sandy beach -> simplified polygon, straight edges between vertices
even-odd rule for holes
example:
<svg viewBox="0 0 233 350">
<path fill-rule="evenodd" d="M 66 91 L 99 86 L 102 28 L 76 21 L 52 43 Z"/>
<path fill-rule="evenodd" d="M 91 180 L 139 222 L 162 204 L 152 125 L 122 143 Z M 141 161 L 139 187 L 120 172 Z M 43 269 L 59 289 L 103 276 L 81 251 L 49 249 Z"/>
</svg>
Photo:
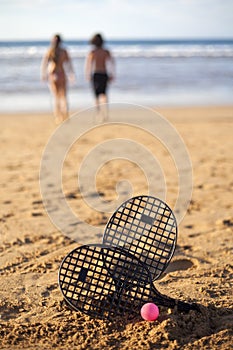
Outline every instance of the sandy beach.
<svg viewBox="0 0 233 350">
<path fill-rule="evenodd" d="M 87 121 L 80 126 L 81 137 L 70 144 L 64 160 L 62 178 L 63 192 L 72 211 L 84 224 L 80 230 L 78 225 L 73 225 L 73 232 L 66 232 L 58 227 L 69 220 L 59 206 L 59 201 L 49 209 L 41 196 L 40 168 L 45 149 L 57 129 L 51 114 L 24 114 L 0 115 L 1 127 L 1 165 L 0 264 L 1 277 L 0 282 L 0 349 L 7 349 L 138 349 L 212 349 L 231 349 L 233 333 L 232 289 L 233 207 L 232 198 L 233 182 L 232 141 L 233 107 L 213 107 L 162 108 L 158 111 L 175 129 L 186 146 L 192 165 L 192 199 L 179 224 L 177 249 L 168 270 L 155 284 L 160 292 L 185 301 L 194 301 L 200 305 L 201 312 L 191 311 L 187 314 L 161 307 L 159 318 L 154 322 L 146 322 L 139 316 L 129 322 L 124 318 L 111 322 L 91 318 L 87 315 L 70 310 L 65 304 L 58 285 L 58 270 L 62 260 L 68 252 L 80 244 L 99 242 L 111 212 L 128 193 L 123 191 L 123 197 L 117 200 L 116 185 L 121 179 L 127 179 L 131 184 L 133 196 L 149 193 L 146 175 L 153 177 L 153 168 L 143 169 L 126 159 L 113 159 L 104 163 L 106 148 L 96 147 L 102 143 L 120 138 L 142 144 L 157 160 L 166 181 L 166 202 L 174 209 L 179 190 L 177 167 L 166 147 L 142 130 L 123 125 L 125 119 L 137 122 L 144 129 L 150 129 L 150 123 L 146 125 L 142 114 L 132 110 L 110 110 L 110 121 L 116 115 L 121 115 L 122 123 L 95 126 Z M 98 198 L 87 183 L 83 184 L 83 194 L 77 185 L 77 176 L 80 166 L 94 148 L 98 155 L 94 166 L 96 178 L 95 188 Z M 110 212 L 94 210 L 83 197 L 98 204 L 99 198 L 105 201 L 106 208 L 111 204 Z M 60 216 L 61 222 L 51 222 L 54 211 Z M 160 196 L 162 179 L 158 177 L 156 187 Z M 85 223 L 98 229 L 91 231 L 85 230 Z"/>
</svg>

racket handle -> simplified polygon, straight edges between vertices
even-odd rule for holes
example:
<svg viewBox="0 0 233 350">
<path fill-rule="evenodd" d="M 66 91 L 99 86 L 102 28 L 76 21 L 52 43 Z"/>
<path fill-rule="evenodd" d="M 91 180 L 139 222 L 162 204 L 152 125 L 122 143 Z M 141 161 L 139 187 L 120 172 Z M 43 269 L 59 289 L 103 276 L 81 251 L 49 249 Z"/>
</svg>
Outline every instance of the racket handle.
<svg viewBox="0 0 233 350">
<path fill-rule="evenodd" d="M 177 307 L 178 311 L 188 312 L 191 310 L 193 310 L 200 311 L 200 310 L 197 304 L 193 303 L 189 303 L 178 300 L 159 293 L 157 293 L 156 298 L 156 303 L 159 305 L 167 307 L 173 308 Z"/>
<path fill-rule="evenodd" d="M 197 304 L 195 303 L 189 303 L 177 300 L 176 301 L 176 305 L 178 310 L 180 311 L 189 312 L 191 310 L 193 310 L 200 311 L 200 310 Z"/>
</svg>

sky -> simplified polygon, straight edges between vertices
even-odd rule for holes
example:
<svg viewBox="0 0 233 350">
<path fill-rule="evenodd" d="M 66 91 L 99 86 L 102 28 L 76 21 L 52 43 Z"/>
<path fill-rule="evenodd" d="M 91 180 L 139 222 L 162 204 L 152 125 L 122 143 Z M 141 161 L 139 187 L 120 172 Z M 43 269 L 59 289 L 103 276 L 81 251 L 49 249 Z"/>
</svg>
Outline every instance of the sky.
<svg viewBox="0 0 233 350">
<path fill-rule="evenodd" d="M 54 33 L 60 33 L 66 39 L 89 39 L 94 33 L 99 32 L 109 39 L 144 38 L 164 39 L 169 38 L 233 38 L 233 0 L 0 0 L 0 40 L 11 40 L 50 39 Z"/>
</svg>

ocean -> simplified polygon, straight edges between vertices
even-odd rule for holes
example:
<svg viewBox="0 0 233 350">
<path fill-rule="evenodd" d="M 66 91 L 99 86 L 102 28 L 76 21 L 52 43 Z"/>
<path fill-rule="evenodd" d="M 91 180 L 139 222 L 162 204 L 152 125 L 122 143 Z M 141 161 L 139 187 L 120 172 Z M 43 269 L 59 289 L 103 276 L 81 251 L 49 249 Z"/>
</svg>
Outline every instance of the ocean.
<svg viewBox="0 0 233 350">
<path fill-rule="evenodd" d="M 106 42 L 106 46 L 113 54 L 116 64 L 116 79 L 111 85 L 109 91 L 109 102 L 132 103 L 158 107 L 169 106 L 206 105 L 225 105 L 233 103 L 233 39 L 231 40 L 111 40 Z M 52 99 L 47 84 L 40 80 L 40 67 L 42 58 L 49 45 L 49 41 L 1 41 L 0 46 L 0 112 L 40 112 L 51 111 L 52 105 Z M 68 96 L 70 109 L 74 111 L 94 104 L 94 98 L 89 83 L 84 80 L 84 64 L 86 55 L 91 48 L 86 40 L 68 40 L 63 43 L 72 59 L 77 80 L 75 84 L 69 87 Z"/>
</svg>

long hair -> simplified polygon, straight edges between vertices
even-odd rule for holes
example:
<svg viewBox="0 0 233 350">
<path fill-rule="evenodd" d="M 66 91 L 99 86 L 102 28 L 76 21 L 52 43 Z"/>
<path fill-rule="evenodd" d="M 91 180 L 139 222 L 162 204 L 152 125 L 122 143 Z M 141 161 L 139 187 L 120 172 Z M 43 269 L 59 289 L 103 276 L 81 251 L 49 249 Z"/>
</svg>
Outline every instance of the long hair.
<svg viewBox="0 0 233 350">
<path fill-rule="evenodd" d="M 61 40 L 62 42 L 60 35 L 56 34 L 53 38 L 51 46 L 50 54 L 49 56 L 50 60 L 52 60 L 55 64 L 57 63 L 59 58 L 59 54 L 60 50 L 59 51 Z"/>
</svg>

